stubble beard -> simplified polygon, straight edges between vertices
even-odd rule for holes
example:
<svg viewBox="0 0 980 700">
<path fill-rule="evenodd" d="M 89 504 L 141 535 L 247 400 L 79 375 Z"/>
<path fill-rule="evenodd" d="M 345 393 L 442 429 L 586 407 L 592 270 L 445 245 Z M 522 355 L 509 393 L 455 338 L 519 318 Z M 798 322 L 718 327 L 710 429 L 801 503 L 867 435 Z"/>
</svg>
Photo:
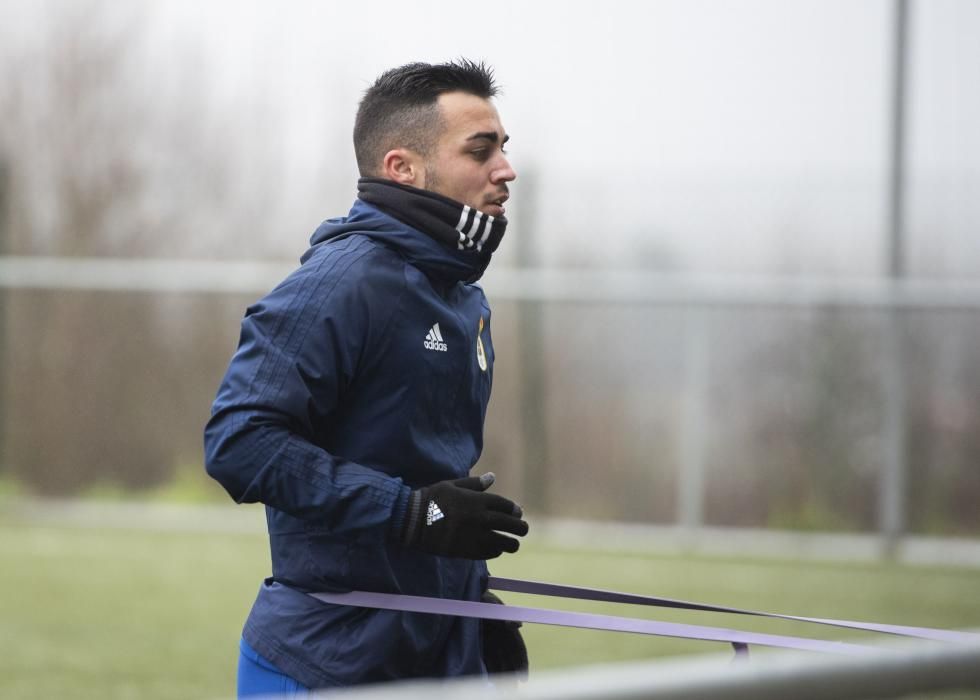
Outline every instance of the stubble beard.
<svg viewBox="0 0 980 700">
<path fill-rule="evenodd" d="M 425 165 L 425 188 L 423 189 L 441 194 L 441 179 L 434 167 L 430 165 Z"/>
</svg>

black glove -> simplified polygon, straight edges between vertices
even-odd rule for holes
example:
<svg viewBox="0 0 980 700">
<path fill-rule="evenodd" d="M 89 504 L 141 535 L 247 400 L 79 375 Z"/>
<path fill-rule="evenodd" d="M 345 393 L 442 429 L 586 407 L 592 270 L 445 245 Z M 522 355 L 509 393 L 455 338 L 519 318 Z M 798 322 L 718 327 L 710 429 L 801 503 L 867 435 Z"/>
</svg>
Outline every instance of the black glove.
<svg viewBox="0 0 980 700">
<path fill-rule="evenodd" d="M 527 649 L 520 631 L 522 623 L 518 621 L 489 620 L 481 620 L 483 659 L 488 673 L 518 673 L 526 680 L 529 666 Z M 501 600 L 493 593 L 485 591 L 481 602 L 502 604 Z"/>
<path fill-rule="evenodd" d="M 491 472 L 480 476 L 440 482 L 411 492 L 402 538 L 404 543 L 432 554 L 471 559 L 486 559 L 498 557 L 504 552 L 517 552 L 519 541 L 500 533 L 505 532 L 520 536 L 528 533 L 528 524 L 522 520 L 522 510 L 517 504 L 499 495 L 484 493 L 496 479 Z"/>
</svg>

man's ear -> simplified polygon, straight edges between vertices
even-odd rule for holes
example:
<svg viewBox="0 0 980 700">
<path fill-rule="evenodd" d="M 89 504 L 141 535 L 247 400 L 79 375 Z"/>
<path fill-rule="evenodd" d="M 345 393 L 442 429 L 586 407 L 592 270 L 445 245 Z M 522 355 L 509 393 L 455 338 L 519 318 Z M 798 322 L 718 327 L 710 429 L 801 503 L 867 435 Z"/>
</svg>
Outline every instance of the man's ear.
<svg viewBox="0 0 980 700">
<path fill-rule="evenodd" d="M 423 188 L 425 184 L 424 169 L 422 160 L 417 153 L 408 149 L 398 148 L 387 152 L 383 159 L 382 170 L 384 177 L 400 184 Z"/>
</svg>

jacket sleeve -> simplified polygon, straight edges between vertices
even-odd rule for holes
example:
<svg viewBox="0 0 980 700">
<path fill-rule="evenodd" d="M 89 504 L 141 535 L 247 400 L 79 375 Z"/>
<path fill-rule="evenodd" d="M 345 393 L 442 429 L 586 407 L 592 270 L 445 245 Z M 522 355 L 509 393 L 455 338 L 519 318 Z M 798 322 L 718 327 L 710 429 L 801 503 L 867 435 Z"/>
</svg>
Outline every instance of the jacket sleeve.
<svg viewBox="0 0 980 700">
<path fill-rule="evenodd" d="M 345 242 L 324 246 L 270 294 L 247 310 L 242 326 L 240 342 L 218 392 L 204 436 L 206 469 L 237 502 L 260 502 L 299 518 L 317 520 L 334 532 L 369 531 L 380 537 L 394 537 L 401 528 L 410 489 L 397 477 L 339 458 L 316 444 L 316 436 L 326 421 L 335 420 L 343 397 L 375 335 L 384 332 L 397 304 L 373 302 L 386 291 L 395 295 L 405 279 L 364 282 L 356 274 L 365 270 L 370 250 Z M 371 299 L 363 292 L 371 289 Z"/>
</svg>

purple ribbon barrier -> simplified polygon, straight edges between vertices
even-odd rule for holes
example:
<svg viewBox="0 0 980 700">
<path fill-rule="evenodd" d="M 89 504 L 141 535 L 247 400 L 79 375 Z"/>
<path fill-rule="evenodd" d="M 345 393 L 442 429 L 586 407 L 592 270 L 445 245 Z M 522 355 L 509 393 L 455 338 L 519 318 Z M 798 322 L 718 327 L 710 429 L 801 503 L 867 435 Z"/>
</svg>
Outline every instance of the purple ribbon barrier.
<svg viewBox="0 0 980 700">
<path fill-rule="evenodd" d="M 744 654 L 749 644 L 773 647 L 841 654 L 859 654 L 873 651 L 872 647 L 856 644 L 749 632 L 720 628 L 623 617 L 409 595 L 354 591 L 343 593 L 309 593 L 313 597 L 325 603 L 358 607 L 542 624 L 731 643 L 738 654 Z M 500 591 L 576 599 L 756 616 L 811 623 L 953 643 L 980 640 L 980 635 L 965 632 L 778 614 L 604 590 L 497 577 L 490 577 L 489 588 Z"/>
<path fill-rule="evenodd" d="M 945 642 L 980 642 L 980 635 L 972 633 L 939 629 L 798 616 L 757 611 L 656 597 L 548 583 L 496 577 L 490 576 L 489 585 L 492 590 L 605 602 L 746 615 L 803 622 Z"/>
<path fill-rule="evenodd" d="M 853 644 L 765 634 L 702 626 L 612 616 L 437 598 L 392 594 L 353 591 L 346 593 L 311 593 L 317 600 L 332 604 L 420 613 L 426 613 L 508 621 L 528 622 L 553 625 L 730 643 L 735 646 L 752 644 L 775 647 L 843 654 L 856 654 L 874 651 L 871 647 Z"/>
</svg>

